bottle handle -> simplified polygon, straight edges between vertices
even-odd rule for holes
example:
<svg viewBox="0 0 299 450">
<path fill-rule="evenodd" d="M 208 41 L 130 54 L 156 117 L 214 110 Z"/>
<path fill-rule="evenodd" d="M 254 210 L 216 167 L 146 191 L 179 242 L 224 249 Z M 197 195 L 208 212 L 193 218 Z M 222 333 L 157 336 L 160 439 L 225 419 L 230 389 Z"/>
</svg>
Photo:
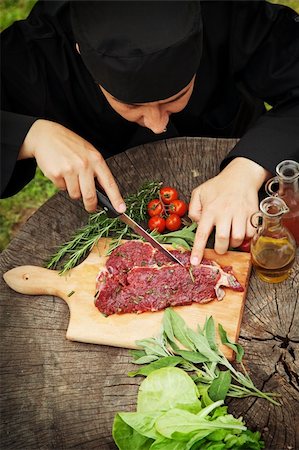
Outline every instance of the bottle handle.
<svg viewBox="0 0 299 450">
<path fill-rule="evenodd" d="M 273 196 L 277 196 L 278 194 L 278 188 L 277 190 L 273 190 L 272 186 L 275 184 L 279 184 L 279 178 L 277 177 L 273 177 L 266 182 L 265 186 L 265 190 L 268 195 Z"/>
<path fill-rule="evenodd" d="M 256 211 L 258 212 L 253 213 L 250 218 L 250 223 L 253 227 L 257 229 L 261 224 L 262 218 L 262 213 L 260 211 Z"/>
</svg>

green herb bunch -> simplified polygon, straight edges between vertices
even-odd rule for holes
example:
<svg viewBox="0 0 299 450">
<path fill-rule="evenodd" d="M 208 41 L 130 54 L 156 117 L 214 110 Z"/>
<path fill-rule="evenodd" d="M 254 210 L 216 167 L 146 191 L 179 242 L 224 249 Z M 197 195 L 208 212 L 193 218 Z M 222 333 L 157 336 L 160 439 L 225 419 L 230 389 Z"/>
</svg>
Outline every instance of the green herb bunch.
<svg viewBox="0 0 299 450">
<path fill-rule="evenodd" d="M 212 316 L 207 319 L 203 328 L 198 326 L 197 332 L 188 327 L 182 317 L 169 307 L 164 313 L 163 320 L 163 331 L 159 337 L 141 340 L 136 343 L 142 350 L 131 350 L 135 364 L 149 364 L 136 371 L 129 373 L 129 376 L 142 375 L 146 376 L 158 368 L 170 366 L 179 366 L 187 372 L 193 372 L 192 377 L 198 386 L 200 392 L 203 397 L 209 396 L 213 401 L 224 400 L 226 396 L 242 398 L 252 396 L 263 398 L 276 405 L 281 406 L 275 399 L 280 394 L 262 392 L 255 386 L 242 361 L 244 350 L 240 344 L 232 342 L 220 323 L 218 327 L 221 342 L 235 352 L 237 362 L 242 367 L 242 372 L 236 370 L 223 353 L 216 342 L 215 324 Z"/>
<path fill-rule="evenodd" d="M 59 263 L 63 262 L 60 274 L 63 274 L 74 267 L 85 257 L 100 238 L 105 237 L 113 237 L 111 246 L 109 250 L 110 252 L 119 245 L 120 241 L 125 238 L 131 238 L 136 236 L 131 229 L 117 218 L 109 218 L 104 210 L 89 215 L 88 224 L 76 231 L 76 232 L 69 242 L 64 243 L 51 258 L 47 266 L 48 268 L 53 269 L 57 268 Z M 158 194 L 161 184 L 158 182 L 148 182 L 135 194 L 130 195 L 125 199 L 127 207 L 127 213 L 134 221 L 141 222 L 146 219 L 146 206 L 149 200 Z"/>
<path fill-rule="evenodd" d="M 162 332 L 159 337 L 146 339 L 136 342 L 140 349 L 131 351 L 134 357 L 134 363 L 144 365 L 138 370 L 127 375 L 131 376 L 142 375 L 146 377 L 139 387 L 137 402 L 137 410 L 132 412 L 119 412 L 115 415 L 112 432 L 115 443 L 120 450 L 224 450 L 228 449 L 241 450 L 259 450 L 265 447 L 259 432 L 254 432 L 248 429 L 242 417 L 237 418 L 228 412 L 224 402 L 227 396 L 242 397 L 252 395 L 266 399 L 276 405 L 280 404 L 273 398 L 278 394 L 262 392 L 256 388 L 242 362 L 244 351 L 241 345 L 231 342 L 221 324 L 218 328 L 222 344 L 227 346 L 235 352 L 237 361 L 241 366 L 243 372 L 236 370 L 227 359 L 216 342 L 214 319 L 210 317 L 203 326 L 194 331 L 188 328 L 184 320 L 173 309 L 169 308 L 164 311 Z"/>
</svg>

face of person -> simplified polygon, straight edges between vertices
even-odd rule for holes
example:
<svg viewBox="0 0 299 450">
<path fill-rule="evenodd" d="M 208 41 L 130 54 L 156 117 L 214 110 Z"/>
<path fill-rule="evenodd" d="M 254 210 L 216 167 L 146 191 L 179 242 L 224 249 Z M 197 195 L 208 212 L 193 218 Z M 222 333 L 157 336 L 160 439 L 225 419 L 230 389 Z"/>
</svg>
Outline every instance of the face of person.
<svg viewBox="0 0 299 450">
<path fill-rule="evenodd" d="M 159 134 L 164 132 L 168 124 L 170 115 L 181 111 L 185 108 L 191 96 L 194 87 L 195 75 L 194 75 L 189 84 L 174 96 L 159 101 L 143 103 L 134 103 L 130 104 L 122 102 L 113 96 L 100 85 L 98 85 L 107 101 L 114 110 L 125 119 L 131 122 L 135 122 L 139 125 L 149 129 L 156 134 Z M 78 43 L 76 43 L 76 50 L 80 55 L 80 49 Z"/>
<path fill-rule="evenodd" d="M 194 76 L 188 85 L 175 95 L 166 99 L 159 101 L 144 103 L 139 103 L 127 104 L 117 99 L 109 93 L 101 86 L 99 86 L 103 94 L 110 105 L 115 111 L 125 119 L 131 122 L 134 122 L 141 126 L 150 129 L 154 134 L 159 134 L 164 132 L 168 124 L 170 115 L 181 111 L 185 108 L 191 96 L 194 87 L 195 75 Z"/>
</svg>

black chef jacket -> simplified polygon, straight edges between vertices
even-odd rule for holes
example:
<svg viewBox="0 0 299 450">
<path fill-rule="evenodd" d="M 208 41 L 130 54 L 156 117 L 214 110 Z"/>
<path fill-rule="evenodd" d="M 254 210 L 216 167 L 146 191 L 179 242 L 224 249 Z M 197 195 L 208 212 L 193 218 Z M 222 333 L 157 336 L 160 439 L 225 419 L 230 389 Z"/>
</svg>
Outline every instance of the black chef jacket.
<svg viewBox="0 0 299 450">
<path fill-rule="evenodd" d="M 224 161 L 223 166 L 236 156 L 248 157 L 273 173 L 280 160 L 298 159 L 299 149 L 299 16 L 291 9 L 261 1 L 202 1 L 203 33 L 203 54 L 196 77 L 193 92 L 188 104 L 184 110 L 171 116 L 167 134 L 158 135 L 124 119 L 112 109 L 84 65 L 76 49 L 71 26 L 69 1 L 39 1 L 26 20 L 17 22 L 2 33 L 2 102 L 1 165 L 1 197 L 13 195 L 33 178 L 36 166 L 35 159 L 17 161 L 18 151 L 30 127 L 37 118 L 48 119 L 59 123 L 72 130 L 93 144 L 106 158 L 134 146 L 162 138 L 181 136 L 243 137 Z M 264 100 L 274 107 L 265 114 Z M 171 77 L 171 72 L 164 76 Z"/>
</svg>

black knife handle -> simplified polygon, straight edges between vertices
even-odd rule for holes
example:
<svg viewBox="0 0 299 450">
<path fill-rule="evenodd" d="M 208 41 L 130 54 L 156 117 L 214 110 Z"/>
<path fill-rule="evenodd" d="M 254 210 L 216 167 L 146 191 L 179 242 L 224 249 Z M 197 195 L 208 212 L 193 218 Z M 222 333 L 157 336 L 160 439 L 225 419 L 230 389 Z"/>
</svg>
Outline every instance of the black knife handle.
<svg viewBox="0 0 299 450">
<path fill-rule="evenodd" d="M 97 188 L 96 187 L 96 192 L 98 200 L 99 205 L 104 209 L 106 213 L 109 218 L 115 218 L 121 215 L 121 213 L 117 212 L 112 205 L 108 197 Z"/>
</svg>

